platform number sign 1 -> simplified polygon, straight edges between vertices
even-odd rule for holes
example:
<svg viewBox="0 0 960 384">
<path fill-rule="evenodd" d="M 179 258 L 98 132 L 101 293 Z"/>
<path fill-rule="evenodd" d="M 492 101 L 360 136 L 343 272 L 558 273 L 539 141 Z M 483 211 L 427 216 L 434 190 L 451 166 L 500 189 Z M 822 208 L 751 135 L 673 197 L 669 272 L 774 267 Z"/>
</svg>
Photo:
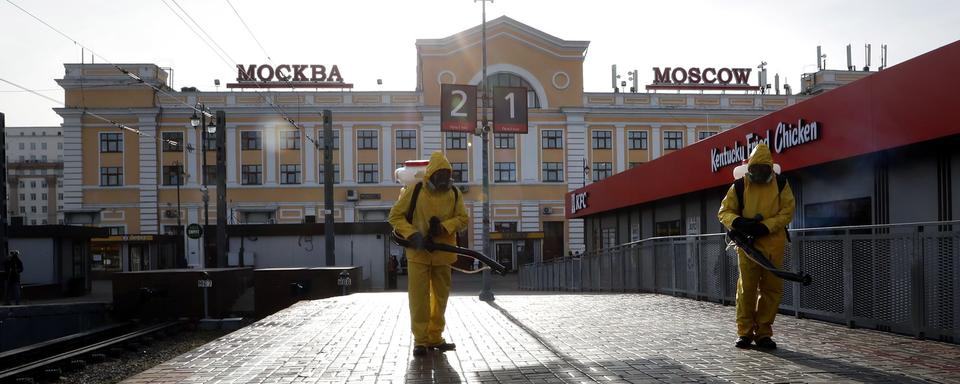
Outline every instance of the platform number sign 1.
<svg viewBox="0 0 960 384">
<path fill-rule="evenodd" d="M 528 131 L 527 106 L 528 108 L 527 92 L 527 88 L 521 87 L 495 87 L 493 105 L 494 124 L 493 131 L 499 133 L 507 133 L 526 134 Z"/>
<path fill-rule="evenodd" d="M 449 84 L 441 84 L 441 131 L 446 132 L 456 132 L 475 133 L 477 126 L 477 87 L 469 85 Z"/>
</svg>

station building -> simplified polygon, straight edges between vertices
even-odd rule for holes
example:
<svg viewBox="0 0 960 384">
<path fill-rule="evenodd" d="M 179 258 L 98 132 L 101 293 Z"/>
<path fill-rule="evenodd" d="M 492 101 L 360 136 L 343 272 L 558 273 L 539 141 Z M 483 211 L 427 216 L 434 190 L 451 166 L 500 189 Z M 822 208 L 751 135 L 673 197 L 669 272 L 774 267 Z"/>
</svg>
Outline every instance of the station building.
<svg viewBox="0 0 960 384">
<path fill-rule="evenodd" d="M 63 78 L 56 80 L 64 88 L 67 108 L 56 109 L 63 119 L 65 222 L 109 228 L 116 240 L 101 251 L 110 253 L 114 270 L 166 267 L 159 262 L 131 261 L 130 255 L 151 260 L 171 260 L 156 255 L 163 247 L 148 245 L 166 234 L 177 233 L 177 225 L 202 222 L 207 214 L 215 222 L 215 186 L 209 186 L 210 208 L 203 212 L 201 174 L 212 183 L 216 152 L 200 150 L 213 139 L 189 124 L 195 104 L 226 113 L 226 180 L 230 223 L 302 223 L 323 217 L 323 177 L 334 177 L 335 218 L 339 222 L 383 222 L 400 191 L 392 172 L 406 160 L 428 158 L 432 151 L 443 151 L 450 160 L 474 224 L 462 236 L 466 245 L 479 250 L 481 235 L 481 137 L 440 131 L 440 83 L 481 84 L 481 26 L 477 26 L 445 38 L 416 40 L 417 84 L 414 90 L 353 92 L 349 89 L 289 88 L 268 78 L 285 73 L 295 80 L 314 80 L 322 65 L 322 76 L 334 77 L 332 63 L 261 66 L 238 65 L 238 80 L 258 76 L 259 85 L 213 91 L 171 88 L 169 71 L 150 63 L 118 65 L 162 92 L 135 81 L 110 64 L 66 64 Z M 869 73 L 826 70 L 809 78 L 803 96 L 754 91 L 707 92 L 690 90 L 668 91 L 587 92 L 583 85 L 583 65 L 589 42 L 560 39 L 505 16 L 487 22 L 488 84 L 528 88 L 529 134 L 494 134 L 490 141 L 491 231 L 497 258 L 513 267 L 532 260 L 550 258 L 585 249 L 584 228 L 580 215 L 564 218 L 564 198 L 568 192 L 642 166 L 656 159 L 689 148 L 704 148 L 697 142 L 797 103 L 818 92 L 858 79 Z M 335 174 L 322 174 L 322 152 L 312 144 L 322 136 L 321 110 L 333 111 Z M 186 244 L 187 265 L 197 266 L 205 250 L 192 241 Z M 145 135 L 123 130 L 83 113 L 84 109 L 140 130 Z M 337 79 L 349 83 L 349 68 L 337 68 Z M 185 143 L 181 146 L 158 143 L 153 136 Z"/>
<path fill-rule="evenodd" d="M 960 96 L 957 91 L 960 82 L 954 73 L 960 65 L 960 42 L 955 42 L 846 85 L 812 97 L 693 144 L 683 149 L 567 194 L 566 218 L 585 220 L 586 246 L 591 251 L 658 236 L 710 234 L 724 232 L 716 216 L 721 202 L 734 180 L 732 169 L 746 160 L 753 146 L 762 141 L 770 146 L 775 162 L 781 165 L 796 198 L 796 208 L 791 228 L 810 228 L 948 222 L 960 216 L 960 171 Z M 956 270 L 957 250 L 953 245 L 942 255 L 949 264 L 945 270 Z"/>
</svg>

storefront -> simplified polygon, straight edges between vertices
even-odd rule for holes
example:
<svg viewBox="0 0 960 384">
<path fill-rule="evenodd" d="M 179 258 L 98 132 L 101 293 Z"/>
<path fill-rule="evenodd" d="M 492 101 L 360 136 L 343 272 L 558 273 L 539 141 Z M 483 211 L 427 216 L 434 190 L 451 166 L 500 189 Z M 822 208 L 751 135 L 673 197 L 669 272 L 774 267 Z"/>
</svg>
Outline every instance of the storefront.
<svg viewBox="0 0 960 384">
<path fill-rule="evenodd" d="M 803 101 L 614 176 L 566 194 L 566 218 L 585 218 L 585 236 L 588 251 L 658 236 L 716 233 L 723 231 L 715 215 L 733 179 L 732 169 L 746 159 L 753 147 L 762 141 L 770 146 L 776 163 L 780 164 L 797 200 L 792 228 L 947 221 L 960 217 L 960 182 L 960 82 L 955 72 L 960 66 L 960 42 L 955 42 L 847 85 Z"/>
<path fill-rule="evenodd" d="M 112 273 L 161 269 L 177 268 L 185 265 L 182 246 L 179 247 L 182 237 L 174 235 L 115 235 L 106 237 L 90 239 L 90 258 L 91 272 L 95 279 L 109 278 Z"/>
</svg>

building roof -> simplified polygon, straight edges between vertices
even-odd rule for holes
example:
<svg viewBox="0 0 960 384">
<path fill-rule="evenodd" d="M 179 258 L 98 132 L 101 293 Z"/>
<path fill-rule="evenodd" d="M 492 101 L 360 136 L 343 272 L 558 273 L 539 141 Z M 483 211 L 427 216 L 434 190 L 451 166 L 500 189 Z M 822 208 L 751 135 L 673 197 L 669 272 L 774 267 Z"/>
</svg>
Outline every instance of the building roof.
<svg viewBox="0 0 960 384">
<path fill-rule="evenodd" d="M 776 162 L 788 171 L 953 135 L 960 134 L 960 78 L 955 74 L 960 65 L 960 40 L 859 80 L 759 118 L 649 162 L 567 194 L 565 216 L 575 218 L 730 184 L 733 180 L 732 169 L 749 154 L 748 139 L 768 139 Z M 791 126 L 816 124 L 818 135 L 805 142 L 777 151 L 777 145 L 790 142 L 779 137 L 778 127 L 782 122 Z M 578 197 L 576 211 L 572 203 L 574 196 Z M 812 132 L 801 128 L 790 132 Z"/>
<path fill-rule="evenodd" d="M 76 238 L 85 239 L 100 237 L 107 237 L 109 234 L 109 229 L 105 228 L 65 225 L 32 225 L 28 226 L 8 226 L 8 236 L 12 238 Z"/>
</svg>

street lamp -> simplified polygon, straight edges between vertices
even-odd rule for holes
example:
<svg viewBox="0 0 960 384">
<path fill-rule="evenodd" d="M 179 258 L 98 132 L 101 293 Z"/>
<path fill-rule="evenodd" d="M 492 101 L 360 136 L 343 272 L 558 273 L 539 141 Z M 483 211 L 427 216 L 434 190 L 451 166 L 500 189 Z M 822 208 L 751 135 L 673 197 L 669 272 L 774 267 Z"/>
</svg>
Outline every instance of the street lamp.
<svg viewBox="0 0 960 384">
<path fill-rule="evenodd" d="M 202 161 L 201 184 L 201 189 L 203 204 L 204 229 L 209 226 L 209 219 L 208 215 L 209 209 L 209 199 L 207 189 L 208 180 L 207 163 L 207 139 L 210 134 L 216 133 L 216 126 L 213 118 L 207 123 L 206 118 L 208 113 L 206 107 L 202 104 L 198 104 L 194 112 L 190 119 L 190 124 L 194 129 L 201 128 L 205 128 L 205 132 L 201 132 L 201 153 Z M 206 243 L 204 234 L 202 243 L 203 253 L 202 259 L 207 258 L 206 251 Z M 205 260 L 201 260 L 201 267 L 206 265 Z M 198 117 L 197 110 L 201 111 Z"/>
</svg>

